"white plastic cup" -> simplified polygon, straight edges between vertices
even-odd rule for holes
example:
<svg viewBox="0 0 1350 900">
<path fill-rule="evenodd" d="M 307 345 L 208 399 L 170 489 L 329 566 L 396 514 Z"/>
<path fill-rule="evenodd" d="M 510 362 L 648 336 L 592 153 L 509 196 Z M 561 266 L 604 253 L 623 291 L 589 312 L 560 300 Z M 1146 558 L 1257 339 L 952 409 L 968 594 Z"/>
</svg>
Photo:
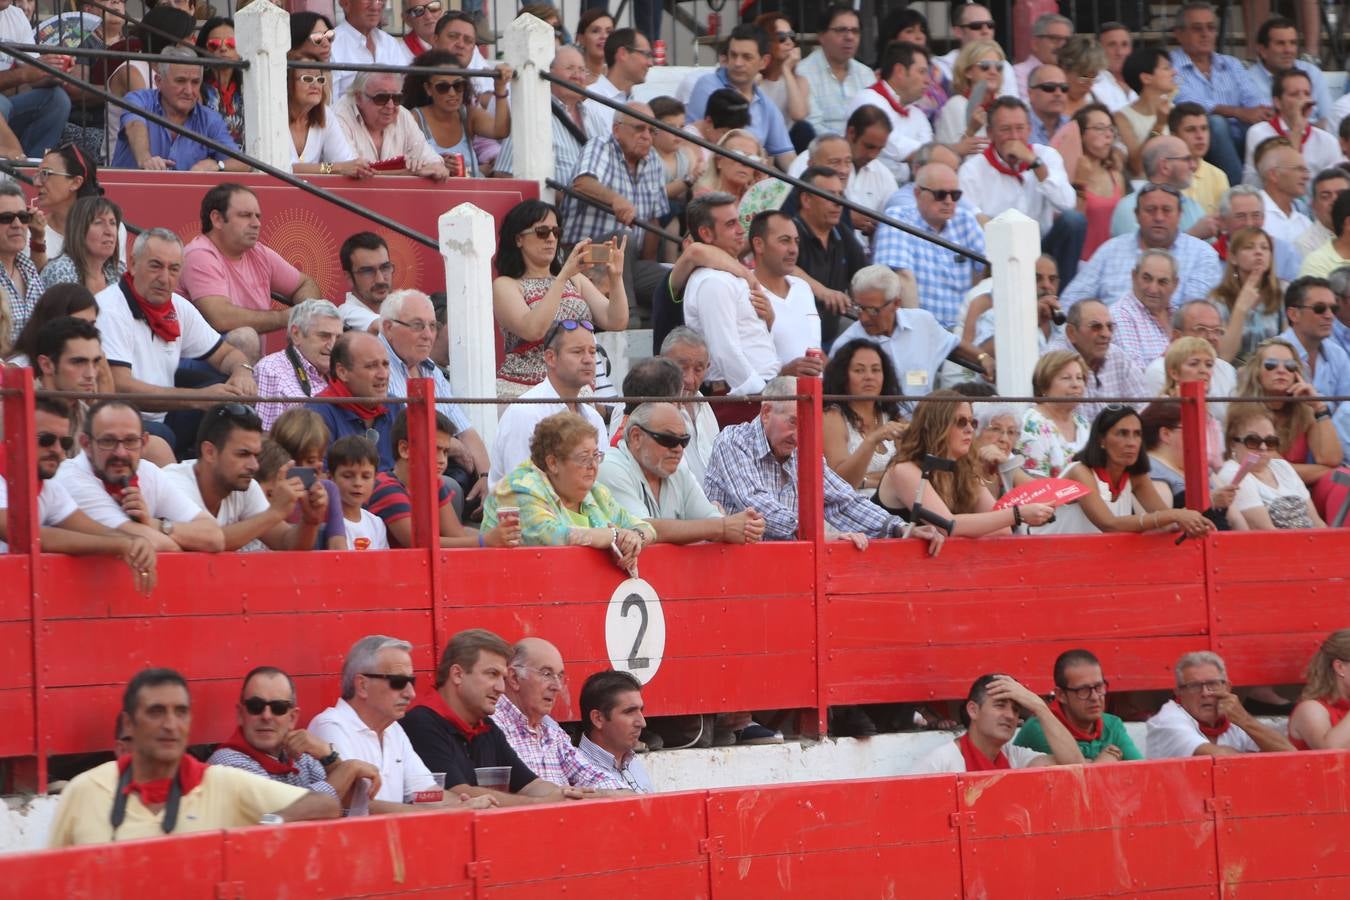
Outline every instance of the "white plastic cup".
<svg viewBox="0 0 1350 900">
<path fill-rule="evenodd" d="M 439 803 L 443 801 L 446 773 L 431 773 L 435 783 L 435 787 L 414 792 L 411 800 L 412 804 L 424 804 Z"/>
<path fill-rule="evenodd" d="M 474 769 L 478 787 L 509 792 L 511 766 L 496 766 L 494 767 L 481 767 Z"/>
</svg>

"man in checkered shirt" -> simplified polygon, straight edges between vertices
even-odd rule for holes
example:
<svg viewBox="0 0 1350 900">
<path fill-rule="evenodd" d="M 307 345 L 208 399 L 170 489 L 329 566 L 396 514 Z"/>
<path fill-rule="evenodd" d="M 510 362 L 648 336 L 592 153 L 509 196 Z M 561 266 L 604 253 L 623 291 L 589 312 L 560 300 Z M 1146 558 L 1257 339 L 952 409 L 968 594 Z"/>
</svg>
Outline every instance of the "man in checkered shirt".
<svg viewBox="0 0 1350 900">
<path fill-rule="evenodd" d="M 498 699 L 496 709 L 492 717 L 519 758 L 540 778 L 562 787 L 628 791 L 623 783 L 589 763 L 573 746 L 568 736 L 550 714 L 558 696 L 566 686 L 564 663 L 559 650 L 545 639 L 529 637 L 516 642 L 506 675 L 506 693 Z"/>
</svg>

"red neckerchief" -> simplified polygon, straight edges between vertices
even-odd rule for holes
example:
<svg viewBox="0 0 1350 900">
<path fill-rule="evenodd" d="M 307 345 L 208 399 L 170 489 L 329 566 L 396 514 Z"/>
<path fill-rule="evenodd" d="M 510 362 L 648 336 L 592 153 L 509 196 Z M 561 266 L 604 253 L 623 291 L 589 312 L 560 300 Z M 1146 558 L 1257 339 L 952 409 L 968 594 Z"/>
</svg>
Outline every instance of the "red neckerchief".
<svg viewBox="0 0 1350 900">
<path fill-rule="evenodd" d="M 1113 502 L 1119 498 L 1120 494 L 1124 489 L 1129 480 L 1129 471 L 1123 471 L 1120 477 L 1116 482 L 1112 482 L 1107 471 L 1103 468 L 1094 467 L 1093 471 L 1099 481 L 1108 485 L 1111 493 L 1111 499 Z"/>
<path fill-rule="evenodd" d="M 1270 121 L 1273 128 L 1279 136 L 1289 138 L 1288 130 L 1278 115 L 1274 115 Z M 1308 141 L 1312 132 L 1313 128 L 1312 124 L 1308 122 L 1301 138 L 1299 147 L 1301 152 Z"/>
<path fill-rule="evenodd" d="M 1096 741 L 1101 739 L 1103 734 L 1103 722 L 1100 718 L 1094 723 L 1094 727 L 1088 731 L 1083 731 L 1073 724 L 1057 699 L 1049 704 L 1049 708 L 1054 715 L 1068 730 L 1077 741 Z"/>
<path fill-rule="evenodd" d="M 363 420 L 369 426 L 378 418 L 388 412 L 384 404 L 377 404 L 373 407 L 358 403 L 350 403 L 336 404 L 341 408 L 348 410 Z M 330 382 L 327 388 L 317 396 L 321 397 L 354 397 L 347 385 L 339 381 L 335 380 Z"/>
<path fill-rule="evenodd" d="M 889 85 L 883 79 L 878 79 L 876 83 L 872 85 L 872 89 L 884 98 L 895 112 L 903 118 L 907 118 L 910 113 L 909 108 L 900 102 L 898 97 L 894 94 Z"/>
<path fill-rule="evenodd" d="M 404 37 L 404 41 L 412 53 L 414 57 L 418 56 L 432 48 L 422 42 L 415 32 L 410 31 Z"/>
<path fill-rule="evenodd" d="M 1002 749 L 992 761 L 974 745 L 968 731 L 955 741 L 965 762 L 967 772 L 1006 770 L 1011 768 L 1010 764 Z"/>
<path fill-rule="evenodd" d="M 1212 742 L 1216 742 L 1218 738 L 1228 731 L 1231 725 L 1230 720 L 1226 717 L 1221 717 L 1215 724 L 1211 726 L 1197 720 L 1195 720 L 1202 734 Z"/>
<path fill-rule="evenodd" d="M 486 718 L 476 726 L 470 726 L 448 707 L 438 690 L 432 690 L 427 695 L 419 696 L 414 706 L 424 706 L 446 719 L 469 740 L 471 740 L 490 731 L 490 725 Z"/>
<path fill-rule="evenodd" d="M 142 783 L 130 781 L 124 790 L 124 794 L 138 793 L 142 803 L 147 806 L 167 803 L 172 778 L 164 778 Z M 182 795 L 186 796 L 202 782 L 207 766 L 186 752 L 181 758 L 176 776 L 179 782 Z M 131 755 L 124 755 L 117 760 L 119 777 L 131 765 Z"/>
<path fill-rule="evenodd" d="M 127 272 L 124 276 L 120 285 L 125 295 L 133 301 L 144 316 L 153 334 L 168 344 L 178 340 L 181 335 L 181 328 L 172 299 L 162 305 L 152 304 L 138 293 L 135 289 L 131 273 Z"/>
<path fill-rule="evenodd" d="M 1220 260 L 1226 260 L 1228 249 L 1228 235 L 1224 233 L 1219 235 L 1212 246 L 1216 252 Z"/>
<path fill-rule="evenodd" d="M 232 78 L 227 87 L 221 87 L 218 81 L 216 87 L 220 97 L 221 116 L 228 115 L 233 115 L 235 111 L 235 98 L 237 94 L 239 85 L 237 78 Z"/>
<path fill-rule="evenodd" d="M 279 759 L 248 744 L 242 732 L 242 728 L 237 728 L 230 738 L 218 745 L 218 749 L 223 748 L 234 750 L 250 757 L 256 762 L 270 775 L 275 776 L 299 774 L 299 769 L 294 763 Z"/>
<path fill-rule="evenodd" d="M 998 155 L 991 142 L 986 148 L 983 154 L 986 159 L 993 168 L 1002 174 L 1014 177 L 1021 183 L 1023 179 L 1022 173 L 1029 169 L 1028 163 L 1018 162 L 1015 167 L 1009 165 Z"/>
<path fill-rule="evenodd" d="M 134 474 L 127 480 L 125 485 L 112 483 L 100 477 L 100 481 L 103 485 L 105 490 L 111 497 L 120 502 L 125 492 L 128 487 L 139 487 L 138 475 Z"/>
</svg>

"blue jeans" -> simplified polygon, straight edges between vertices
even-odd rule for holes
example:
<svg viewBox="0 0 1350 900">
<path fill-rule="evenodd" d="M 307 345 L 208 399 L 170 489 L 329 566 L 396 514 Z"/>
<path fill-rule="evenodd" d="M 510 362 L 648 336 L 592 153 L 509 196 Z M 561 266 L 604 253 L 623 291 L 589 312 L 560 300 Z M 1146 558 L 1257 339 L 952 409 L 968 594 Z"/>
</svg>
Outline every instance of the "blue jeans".
<svg viewBox="0 0 1350 900">
<path fill-rule="evenodd" d="M 1228 178 L 1230 185 L 1239 185 L 1243 179 L 1243 166 L 1246 126 L 1236 120 L 1221 116 L 1208 115 L 1211 137 L 1210 147 L 1205 159 L 1224 171 Z"/>
<path fill-rule="evenodd" d="M 1058 213 L 1052 228 L 1041 238 L 1042 252 L 1051 256 L 1056 261 L 1061 284 L 1066 285 L 1071 283 L 1076 273 L 1086 235 L 1087 221 L 1085 215 L 1073 210 Z"/>
<path fill-rule="evenodd" d="M 0 113 L 20 142 L 27 157 L 39 158 L 48 150 L 58 146 L 71 109 L 69 96 L 59 87 L 47 87 L 32 90 L 12 96 L 0 95 Z"/>
</svg>

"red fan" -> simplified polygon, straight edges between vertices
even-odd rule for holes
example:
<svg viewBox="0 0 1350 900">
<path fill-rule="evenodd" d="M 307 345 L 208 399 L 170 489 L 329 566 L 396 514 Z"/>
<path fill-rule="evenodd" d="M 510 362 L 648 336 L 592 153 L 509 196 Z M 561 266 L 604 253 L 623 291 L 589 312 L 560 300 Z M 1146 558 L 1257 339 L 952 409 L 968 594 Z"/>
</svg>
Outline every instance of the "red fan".
<svg viewBox="0 0 1350 900">
<path fill-rule="evenodd" d="M 994 506 L 995 511 L 1018 505 L 1024 505 L 1032 503 L 1043 503 L 1058 507 L 1072 502 L 1089 493 L 1091 489 L 1078 482 L 1062 478 L 1040 478 L 1014 489 L 999 499 Z"/>
</svg>

